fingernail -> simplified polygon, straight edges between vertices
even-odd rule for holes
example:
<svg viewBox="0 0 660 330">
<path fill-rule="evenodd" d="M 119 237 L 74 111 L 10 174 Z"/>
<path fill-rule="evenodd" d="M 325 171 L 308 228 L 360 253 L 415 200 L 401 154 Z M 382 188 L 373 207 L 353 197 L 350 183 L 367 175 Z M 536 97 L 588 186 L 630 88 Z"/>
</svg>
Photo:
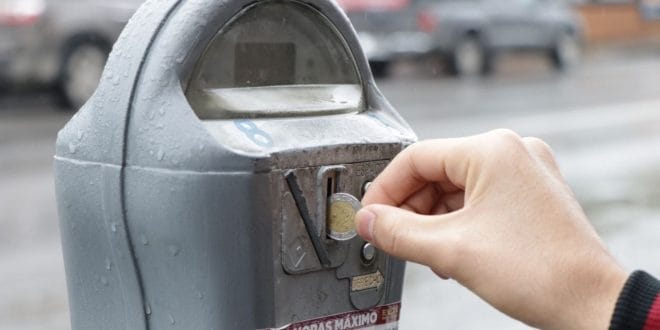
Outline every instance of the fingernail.
<svg viewBox="0 0 660 330">
<path fill-rule="evenodd" d="M 370 242 L 373 242 L 373 225 L 376 215 L 372 212 L 367 209 L 363 208 L 356 215 L 356 219 L 357 225 L 356 223 L 357 230 L 360 236 L 364 239 Z"/>
</svg>

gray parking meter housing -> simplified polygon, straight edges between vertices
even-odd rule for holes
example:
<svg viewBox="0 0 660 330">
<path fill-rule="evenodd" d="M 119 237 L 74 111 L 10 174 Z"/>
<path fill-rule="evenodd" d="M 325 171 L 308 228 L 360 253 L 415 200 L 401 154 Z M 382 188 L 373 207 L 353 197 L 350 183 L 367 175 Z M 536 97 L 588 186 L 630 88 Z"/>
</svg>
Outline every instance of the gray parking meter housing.
<svg viewBox="0 0 660 330">
<path fill-rule="evenodd" d="M 404 263 L 378 251 L 366 261 L 364 241 L 357 237 L 339 242 L 327 236 L 329 196 L 343 192 L 361 198 L 364 184 L 374 179 L 391 158 L 416 139 L 412 131 L 378 91 L 351 24 L 332 0 L 260 0 L 204 1 L 148 0 L 133 17 L 115 45 L 96 93 L 58 135 L 55 163 L 56 186 L 73 329 L 270 329 L 356 310 L 374 310 L 380 306 L 395 306 L 400 301 Z M 275 32 L 284 25 L 286 33 Z"/>
</svg>

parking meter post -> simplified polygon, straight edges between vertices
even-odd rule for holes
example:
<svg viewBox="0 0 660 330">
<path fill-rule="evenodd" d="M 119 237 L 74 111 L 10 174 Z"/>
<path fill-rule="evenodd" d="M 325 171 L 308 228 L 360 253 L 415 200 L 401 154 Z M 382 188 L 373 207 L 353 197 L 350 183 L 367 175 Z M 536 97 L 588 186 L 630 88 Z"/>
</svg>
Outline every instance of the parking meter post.
<svg viewBox="0 0 660 330">
<path fill-rule="evenodd" d="M 346 227 L 365 184 L 373 180 L 394 156 L 417 138 L 377 89 L 350 23 L 334 2 L 323 0 L 248 0 L 208 1 L 148 0 L 131 20 L 114 48 L 97 92 L 58 135 L 55 168 L 57 197 L 73 329 L 172 329 L 293 329 L 344 322 L 343 330 L 369 326 L 396 327 L 399 314 L 404 263 L 379 251 L 365 250 L 365 242 Z"/>
</svg>

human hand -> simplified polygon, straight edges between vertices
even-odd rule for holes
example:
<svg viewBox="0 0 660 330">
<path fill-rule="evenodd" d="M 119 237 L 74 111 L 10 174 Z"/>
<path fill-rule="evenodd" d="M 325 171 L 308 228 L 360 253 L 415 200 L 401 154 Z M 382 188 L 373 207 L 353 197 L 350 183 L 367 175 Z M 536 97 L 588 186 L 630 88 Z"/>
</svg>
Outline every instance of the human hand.
<svg viewBox="0 0 660 330">
<path fill-rule="evenodd" d="M 607 329 L 618 296 L 627 278 L 627 274 L 609 253 L 588 220 L 559 171 L 550 147 L 539 139 L 520 137 L 511 131 L 500 130 L 468 138 L 426 141 L 413 145 L 396 157 L 370 187 L 363 200 L 364 208 L 356 215 L 356 225 L 361 236 L 389 254 L 428 266 L 441 277 L 454 279 L 501 311 L 532 326 L 547 329 Z"/>
</svg>

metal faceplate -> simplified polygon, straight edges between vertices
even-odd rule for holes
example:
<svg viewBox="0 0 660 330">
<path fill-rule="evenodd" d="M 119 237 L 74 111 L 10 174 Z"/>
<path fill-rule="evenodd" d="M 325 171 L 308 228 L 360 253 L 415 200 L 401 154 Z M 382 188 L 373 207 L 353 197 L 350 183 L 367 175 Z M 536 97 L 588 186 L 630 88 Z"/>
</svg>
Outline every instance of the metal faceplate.
<svg viewBox="0 0 660 330">
<path fill-rule="evenodd" d="M 384 282 L 388 280 L 388 257 L 381 252 L 377 252 L 374 258 L 366 263 L 361 256 L 365 242 L 357 236 L 345 241 L 333 239 L 328 235 L 329 213 L 330 198 L 338 193 L 346 193 L 358 198 L 362 197 L 362 186 L 371 181 L 387 166 L 387 161 L 375 161 L 332 166 L 324 166 L 296 169 L 282 173 L 282 179 L 288 182 L 283 185 L 282 204 L 282 266 L 286 272 L 292 276 L 314 276 L 315 272 L 333 270 L 337 279 L 349 282 L 344 293 L 350 296 L 351 305 L 358 309 L 370 308 L 378 304 L 383 296 L 385 288 Z M 296 181 L 292 187 L 291 179 Z"/>
</svg>

